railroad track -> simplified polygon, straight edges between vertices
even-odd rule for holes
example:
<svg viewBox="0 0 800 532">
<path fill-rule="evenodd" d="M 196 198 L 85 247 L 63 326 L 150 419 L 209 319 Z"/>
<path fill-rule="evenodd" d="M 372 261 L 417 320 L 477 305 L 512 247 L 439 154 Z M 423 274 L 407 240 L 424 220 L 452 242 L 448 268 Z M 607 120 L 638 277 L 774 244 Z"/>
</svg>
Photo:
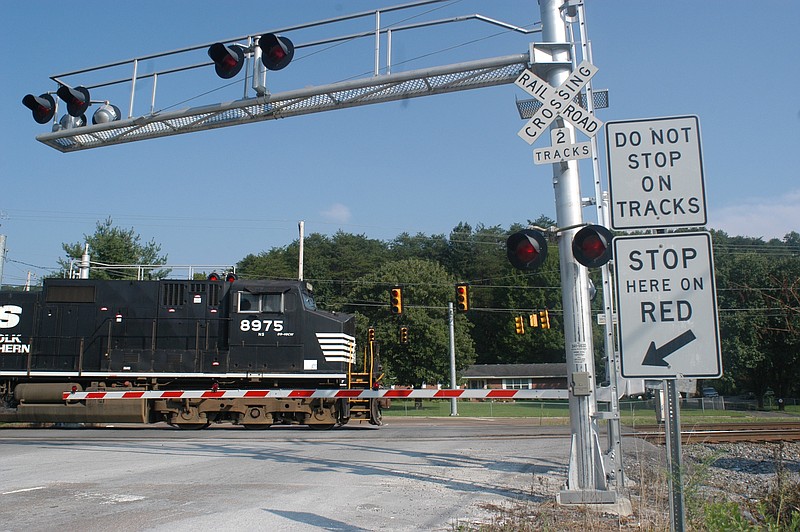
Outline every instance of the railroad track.
<svg viewBox="0 0 800 532">
<path fill-rule="evenodd" d="M 755 442 L 800 441 L 800 422 L 788 422 L 784 421 L 769 423 L 741 423 L 703 424 L 682 425 L 681 440 L 683 444 L 694 443 Z M 657 444 L 664 444 L 666 439 L 663 425 L 648 425 L 632 428 L 627 435 L 644 439 Z"/>
</svg>

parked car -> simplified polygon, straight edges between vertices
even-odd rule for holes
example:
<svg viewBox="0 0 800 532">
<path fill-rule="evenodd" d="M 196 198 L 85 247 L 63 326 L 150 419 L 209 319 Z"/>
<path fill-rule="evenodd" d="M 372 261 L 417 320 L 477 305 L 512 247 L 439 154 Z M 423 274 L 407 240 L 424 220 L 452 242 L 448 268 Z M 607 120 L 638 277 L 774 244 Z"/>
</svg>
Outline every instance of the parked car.
<svg viewBox="0 0 800 532">
<path fill-rule="evenodd" d="M 706 397 L 710 398 L 717 397 L 720 396 L 714 387 L 707 386 L 709 387 L 704 387 L 701 389 L 701 393 L 702 397 Z"/>
</svg>

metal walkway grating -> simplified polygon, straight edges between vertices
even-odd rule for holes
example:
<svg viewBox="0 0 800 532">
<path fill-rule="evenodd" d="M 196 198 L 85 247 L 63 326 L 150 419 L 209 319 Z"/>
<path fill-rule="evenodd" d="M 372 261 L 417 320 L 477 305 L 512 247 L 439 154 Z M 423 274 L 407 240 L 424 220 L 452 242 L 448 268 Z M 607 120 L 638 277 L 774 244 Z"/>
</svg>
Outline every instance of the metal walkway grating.
<svg viewBox="0 0 800 532">
<path fill-rule="evenodd" d="M 62 130 L 37 136 L 37 140 L 62 152 L 70 152 L 111 145 L 286 117 L 404 99 L 512 83 L 528 65 L 529 54 L 522 54 L 406 72 L 284 92 L 277 94 L 170 112 L 143 116 L 109 123 Z"/>
</svg>

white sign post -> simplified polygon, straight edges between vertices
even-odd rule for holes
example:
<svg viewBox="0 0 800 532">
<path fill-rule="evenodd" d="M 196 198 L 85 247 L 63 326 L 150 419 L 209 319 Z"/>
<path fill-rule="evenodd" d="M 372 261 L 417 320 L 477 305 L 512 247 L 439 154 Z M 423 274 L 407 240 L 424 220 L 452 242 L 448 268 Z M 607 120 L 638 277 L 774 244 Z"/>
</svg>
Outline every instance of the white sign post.
<svg viewBox="0 0 800 532">
<path fill-rule="evenodd" d="M 664 379 L 685 378 L 719 378 L 722 373 L 711 237 L 707 232 L 661 235 L 619 236 L 614 239 L 615 274 L 620 348 L 621 374 L 627 378 Z"/>
<path fill-rule="evenodd" d="M 706 225 L 706 207 L 699 123 L 697 116 L 674 117 L 640 120 L 608 122 L 605 127 L 606 131 L 607 154 L 612 227 L 617 230 L 699 226 Z"/>
</svg>

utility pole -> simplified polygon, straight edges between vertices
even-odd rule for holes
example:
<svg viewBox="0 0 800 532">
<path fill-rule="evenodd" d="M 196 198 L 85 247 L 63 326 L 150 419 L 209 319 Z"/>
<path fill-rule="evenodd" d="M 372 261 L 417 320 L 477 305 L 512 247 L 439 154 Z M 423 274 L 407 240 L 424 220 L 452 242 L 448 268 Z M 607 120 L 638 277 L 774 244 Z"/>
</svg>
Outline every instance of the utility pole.
<svg viewBox="0 0 800 532">
<path fill-rule="evenodd" d="M 451 389 L 456 389 L 457 385 L 456 371 L 455 348 L 454 323 L 454 310 L 453 303 L 449 301 L 448 306 L 449 350 L 450 358 L 450 371 Z M 457 398 L 453 397 L 451 400 L 451 416 L 458 416 L 457 402 Z"/>
<path fill-rule="evenodd" d="M 0 235 L 0 287 L 2 287 L 2 280 L 3 276 L 5 259 L 6 255 L 6 236 L 1 234 Z"/>
<path fill-rule="evenodd" d="M 596 412 L 594 354 L 591 324 L 591 307 L 587 269 L 575 260 L 571 246 L 574 236 L 583 224 L 578 161 L 570 160 L 553 164 L 553 179 L 558 227 L 562 228 L 559 239 L 560 269 L 568 384 L 570 388 L 569 401 L 571 432 L 571 445 L 569 467 L 566 489 L 560 492 L 558 499 L 561 504 L 616 503 L 617 493 L 608 490 L 599 442 L 597 424 L 593 416 Z M 567 26 L 563 12 L 564 0 L 539 0 L 542 25 L 542 40 L 546 43 L 564 43 L 568 41 Z M 571 74 L 569 51 L 554 51 L 554 64 L 547 73 L 547 83 L 558 88 Z M 575 129 L 570 122 L 557 117 L 551 128 L 567 128 L 572 143 L 575 142 Z"/>
<path fill-rule="evenodd" d="M 299 245 L 298 268 L 298 280 L 304 280 L 304 221 L 302 220 L 298 222 L 299 236 Z"/>
</svg>

